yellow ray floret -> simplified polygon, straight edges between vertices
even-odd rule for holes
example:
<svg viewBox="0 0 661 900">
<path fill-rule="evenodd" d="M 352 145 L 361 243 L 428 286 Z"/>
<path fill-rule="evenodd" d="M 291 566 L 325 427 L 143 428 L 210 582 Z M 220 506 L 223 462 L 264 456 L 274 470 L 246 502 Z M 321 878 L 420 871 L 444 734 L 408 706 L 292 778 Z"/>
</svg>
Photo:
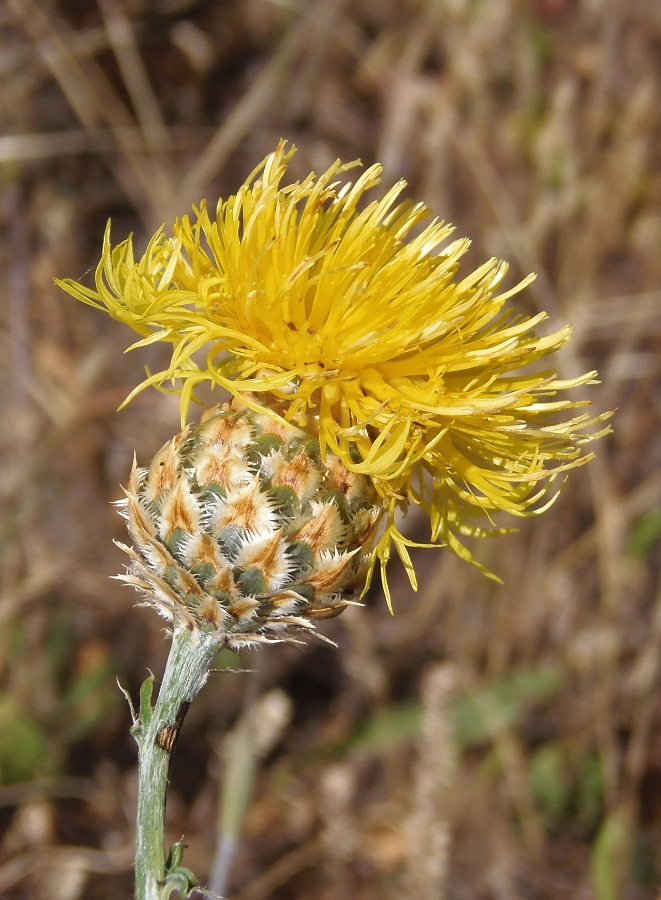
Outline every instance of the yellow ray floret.
<svg viewBox="0 0 661 900">
<path fill-rule="evenodd" d="M 557 395 L 594 381 L 595 372 L 562 382 L 539 362 L 570 340 L 569 326 L 542 336 L 535 331 L 546 315 L 519 316 L 505 301 L 530 282 L 531 276 L 507 292 L 498 293 L 508 265 L 494 258 L 460 279 L 457 271 L 469 241 L 446 242 L 453 228 L 436 218 L 418 228 L 432 214 L 423 204 L 398 199 L 405 185 L 399 181 L 380 198 L 366 203 L 365 196 L 379 182 L 381 167 L 371 165 L 351 185 L 342 176 L 352 166 L 336 161 L 324 174 L 283 185 L 292 150 L 282 142 L 234 195 L 219 203 L 213 216 L 203 201 L 194 216 L 175 221 L 171 238 L 161 229 L 152 237 L 143 256 L 135 260 L 131 237 L 113 248 L 108 228 L 93 290 L 70 280 L 57 282 L 72 295 L 131 326 L 142 338 L 133 348 L 159 341 L 173 345 L 169 368 L 148 377 L 134 392 L 171 382 L 181 396 L 182 420 L 203 381 L 225 388 L 251 408 L 280 417 L 318 436 L 322 457 L 334 452 L 350 470 L 371 478 L 384 504 L 386 526 L 374 553 L 385 567 L 393 543 L 414 581 L 407 547 L 411 546 L 394 525 L 395 512 L 414 502 L 428 513 L 432 540 L 470 559 L 458 536 L 494 533 L 491 516 L 500 509 L 519 516 L 541 511 L 557 491 L 556 476 L 588 460 L 581 445 L 605 432 L 593 427 L 604 418 L 582 414 L 563 420 L 564 411 L 586 404 Z"/>
</svg>

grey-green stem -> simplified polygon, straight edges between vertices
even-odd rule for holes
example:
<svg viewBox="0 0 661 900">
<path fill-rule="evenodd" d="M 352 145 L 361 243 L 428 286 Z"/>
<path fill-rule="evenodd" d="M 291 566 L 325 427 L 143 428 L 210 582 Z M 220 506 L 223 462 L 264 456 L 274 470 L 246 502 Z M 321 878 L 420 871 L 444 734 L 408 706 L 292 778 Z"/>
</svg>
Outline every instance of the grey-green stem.
<svg viewBox="0 0 661 900">
<path fill-rule="evenodd" d="M 164 827 L 166 795 L 171 754 L 189 705 L 206 681 L 212 664 L 221 644 L 218 633 L 209 635 L 178 625 L 174 630 L 171 648 L 156 703 L 152 710 L 151 699 L 153 676 L 142 685 L 140 711 L 132 730 L 139 748 L 137 821 L 136 825 L 135 894 L 136 900 L 167 900 L 174 886 L 166 884 L 166 856 Z"/>
</svg>

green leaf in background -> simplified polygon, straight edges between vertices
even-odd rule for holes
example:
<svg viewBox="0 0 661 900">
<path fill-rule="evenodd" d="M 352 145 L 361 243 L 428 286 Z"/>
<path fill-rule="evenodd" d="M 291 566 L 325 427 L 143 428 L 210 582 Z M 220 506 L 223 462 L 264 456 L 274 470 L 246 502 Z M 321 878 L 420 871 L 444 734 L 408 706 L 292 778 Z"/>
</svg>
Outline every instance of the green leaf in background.
<svg viewBox="0 0 661 900">
<path fill-rule="evenodd" d="M 453 706 L 455 737 L 460 747 L 469 747 L 486 743 L 502 732 L 519 724 L 529 705 L 549 700 L 560 688 L 564 679 L 560 669 L 545 667 L 520 669 L 493 684 L 478 689 L 458 699 Z"/>
<path fill-rule="evenodd" d="M 603 814 L 604 798 L 604 791 L 603 774 L 601 761 L 597 753 L 592 753 L 581 760 L 576 789 L 576 807 L 578 816 L 582 826 L 586 832 L 591 832 L 595 829 Z"/>
<path fill-rule="evenodd" d="M 49 754 L 49 744 L 48 737 L 43 728 L 26 712 L 18 708 L 7 695 L 0 695 L 0 783 L 6 784 L 29 780 L 41 773 L 42 767 L 46 764 Z"/>
<path fill-rule="evenodd" d="M 652 827 L 651 832 L 639 827 L 632 836 L 631 863 L 631 878 L 634 883 L 641 886 L 658 892 L 661 880 L 661 873 L 659 855 L 658 840 Z"/>
<path fill-rule="evenodd" d="M 346 750 L 350 753 L 355 752 L 368 754 L 377 753 L 400 746 L 418 738 L 421 731 L 422 712 L 420 704 L 416 702 L 394 704 L 385 710 L 380 710 L 369 717 L 360 727 L 354 737 L 349 740 Z"/>
<path fill-rule="evenodd" d="M 638 520 L 634 525 L 628 539 L 626 552 L 630 556 L 638 559 L 644 557 L 654 544 L 661 540 L 661 509 L 655 509 L 650 512 Z"/>
<path fill-rule="evenodd" d="M 455 700 L 451 707 L 456 742 L 461 749 L 487 743 L 508 728 L 517 727 L 530 704 L 542 702 L 552 697 L 563 684 L 563 674 L 559 669 L 544 667 L 521 669 L 492 684 L 467 693 Z M 399 746 L 417 738 L 420 733 L 422 713 L 420 703 L 402 703 L 377 712 L 368 719 L 349 742 L 348 751 L 375 753 Z"/>
<path fill-rule="evenodd" d="M 99 724 L 105 720 L 111 712 L 120 705 L 120 699 L 117 693 L 112 670 L 108 661 L 103 660 L 78 676 L 76 680 L 62 697 L 60 705 L 61 721 L 68 723 L 62 730 L 62 735 L 69 744 L 82 740 L 95 731 Z"/>
<path fill-rule="evenodd" d="M 591 872 L 598 900 L 620 900 L 620 886 L 623 860 L 628 852 L 627 844 L 630 839 L 625 818 L 621 810 L 616 809 L 606 817 L 598 834 L 594 846 L 591 862 Z"/>
<path fill-rule="evenodd" d="M 533 795 L 546 817 L 550 819 L 552 824 L 564 816 L 569 810 L 571 799 L 571 783 L 566 746 L 561 742 L 557 741 L 542 745 L 531 755 L 529 772 Z"/>
</svg>

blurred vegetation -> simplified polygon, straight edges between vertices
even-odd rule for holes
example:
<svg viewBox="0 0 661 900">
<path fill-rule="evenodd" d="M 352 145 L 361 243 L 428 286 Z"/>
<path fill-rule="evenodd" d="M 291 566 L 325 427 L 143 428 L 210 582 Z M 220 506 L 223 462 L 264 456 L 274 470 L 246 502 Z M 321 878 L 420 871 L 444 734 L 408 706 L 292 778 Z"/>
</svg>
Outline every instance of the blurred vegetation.
<svg viewBox="0 0 661 900">
<path fill-rule="evenodd" d="M 142 375 L 142 359 L 121 355 L 132 335 L 56 290 L 52 276 L 81 277 L 96 264 L 108 216 L 117 240 L 134 230 L 137 241 L 205 197 L 227 196 L 283 136 L 297 144 L 294 174 L 323 170 L 336 156 L 383 162 L 387 179 L 407 178 L 410 196 L 423 200 L 474 240 L 467 266 L 493 254 L 511 260 L 511 282 L 533 270 L 539 277 L 518 303 L 550 313 L 552 326 L 573 322 L 575 338 L 558 363 L 568 377 L 596 366 L 603 383 L 591 393 L 598 411 L 618 407 L 614 431 L 545 516 L 479 549 L 504 581 L 493 585 L 448 553 L 420 551 L 421 591 L 414 596 L 396 565 L 392 571 L 395 618 L 375 587 L 366 606 L 322 625 L 339 650 L 316 642 L 303 649 L 273 648 L 249 662 L 256 674 L 217 675 L 191 710 L 175 757 L 168 811 L 171 836 L 190 843 L 185 862 L 205 881 L 212 867 L 224 748 L 249 696 L 289 698 L 290 712 L 276 715 L 260 763 L 228 894 L 233 898 L 408 898 L 653 900 L 661 890 L 661 513 L 660 367 L 661 359 L 661 9 L 655 0 L 499 0 L 6 0 L 0 7 L 0 365 L 2 369 L 0 456 L 0 897 L 42 900 L 107 900 L 130 895 L 136 759 L 126 708 L 114 678 L 135 695 L 149 667 L 160 673 L 166 648 L 161 622 L 109 577 L 121 569 L 122 524 L 109 502 L 119 497 L 135 451 L 144 463 L 178 427 L 177 401 L 148 391 L 118 415 L 116 407 Z M 413 515 L 408 533 L 425 540 Z"/>
</svg>

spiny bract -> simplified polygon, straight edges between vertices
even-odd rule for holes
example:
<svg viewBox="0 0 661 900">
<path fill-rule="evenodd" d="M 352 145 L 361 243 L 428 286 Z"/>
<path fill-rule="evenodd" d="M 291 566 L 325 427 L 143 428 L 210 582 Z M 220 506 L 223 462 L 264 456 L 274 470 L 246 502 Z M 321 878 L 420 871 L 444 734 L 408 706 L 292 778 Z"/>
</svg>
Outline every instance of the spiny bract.
<svg viewBox="0 0 661 900">
<path fill-rule="evenodd" d="M 368 479 L 348 471 L 337 457 L 330 455 L 321 463 L 318 442 L 302 431 L 242 407 L 236 402 L 206 411 L 199 426 L 185 429 L 159 451 L 147 469 L 134 467 L 122 506 L 135 547 L 121 546 L 133 559 L 128 575 L 118 577 L 144 592 L 145 599 L 171 621 L 222 634 L 229 646 L 291 638 L 296 631 L 309 628 L 315 619 L 337 614 L 360 593 L 379 513 L 374 489 Z"/>
</svg>

